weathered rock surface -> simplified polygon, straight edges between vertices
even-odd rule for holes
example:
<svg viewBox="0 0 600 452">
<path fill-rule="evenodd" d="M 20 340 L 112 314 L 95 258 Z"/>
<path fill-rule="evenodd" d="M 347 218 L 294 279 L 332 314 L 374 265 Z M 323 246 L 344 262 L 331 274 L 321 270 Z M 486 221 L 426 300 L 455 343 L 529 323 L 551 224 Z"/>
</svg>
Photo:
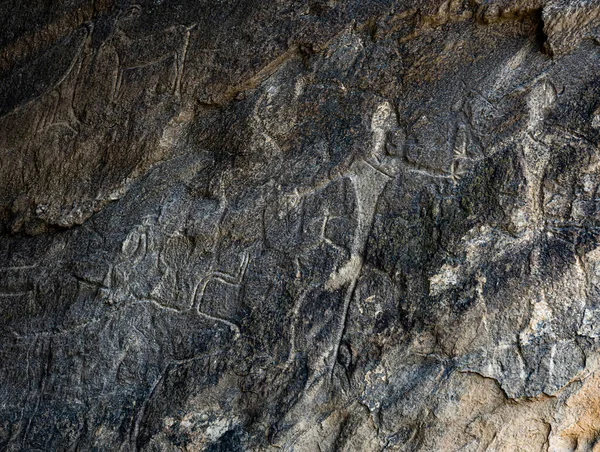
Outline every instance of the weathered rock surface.
<svg viewBox="0 0 600 452">
<path fill-rule="evenodd" d="M 8 0 L 0 3 L 0 384 L 0 450 L 158 450 L 421 451 L 532 450 L 573 451 L 600 450 L 600 2 L 594 0 L 271 0 L 139 0 L 62 0 L 57 2 Z"/>
</svg>

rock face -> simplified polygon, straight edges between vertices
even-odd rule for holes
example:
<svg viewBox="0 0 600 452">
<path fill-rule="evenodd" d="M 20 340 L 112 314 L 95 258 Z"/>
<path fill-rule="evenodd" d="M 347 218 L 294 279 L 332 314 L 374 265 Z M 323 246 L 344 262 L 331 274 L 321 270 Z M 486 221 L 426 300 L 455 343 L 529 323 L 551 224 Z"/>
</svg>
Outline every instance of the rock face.
<svg viewBox="0 0 600 452">
<path fill-rule="evenodd" d="M 86 450 L 107 451 L 307 451 L 600 450 L 600 2 L 593 0 L 172 0 L 59 0 L 6 1 L 0 5 L 0 447 L 10 451 Z"/>
</svg>

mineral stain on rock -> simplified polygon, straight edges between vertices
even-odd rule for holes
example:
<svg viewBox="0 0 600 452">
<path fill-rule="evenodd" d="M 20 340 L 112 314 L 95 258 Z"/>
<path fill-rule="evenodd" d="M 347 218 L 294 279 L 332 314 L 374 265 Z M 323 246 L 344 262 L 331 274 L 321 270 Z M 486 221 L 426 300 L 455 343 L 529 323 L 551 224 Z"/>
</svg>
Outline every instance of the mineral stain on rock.
<svg viewBox="0 0 600 452">
<path fill-rule="evenodd" d="M 303 1 L 71 0 L 0 3 L 0 210 L 0 450 L 288 451 L 593 450 L 600 448 L 600 46 L 600 2 L 593 0 L 317 0 Z"/>
</svg>

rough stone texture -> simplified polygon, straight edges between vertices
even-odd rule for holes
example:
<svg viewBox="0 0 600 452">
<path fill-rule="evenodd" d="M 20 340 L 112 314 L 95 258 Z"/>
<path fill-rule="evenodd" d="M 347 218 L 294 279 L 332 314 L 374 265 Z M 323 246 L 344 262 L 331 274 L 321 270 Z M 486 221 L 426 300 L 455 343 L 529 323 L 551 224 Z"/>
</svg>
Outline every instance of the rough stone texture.
<svg viewBox="0 0 600 452">
<path fill-rule="evenodd" d="M 289 451 L 431 451 L 600 450 L 600 2 L 593 0 L 210 0 L 59 0 L 3 0 L 0 9 L 0 450 Z"/>
</svg>

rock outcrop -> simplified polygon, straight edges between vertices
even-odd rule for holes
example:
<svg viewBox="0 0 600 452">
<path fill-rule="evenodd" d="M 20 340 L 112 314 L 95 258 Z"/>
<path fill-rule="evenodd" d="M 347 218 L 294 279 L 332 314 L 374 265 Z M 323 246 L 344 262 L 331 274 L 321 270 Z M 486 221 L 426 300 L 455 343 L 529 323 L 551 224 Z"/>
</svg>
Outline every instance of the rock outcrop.
<svg viewBox="0 0 600 452">
<path fill-rule="evenodd" d="M 306 451 L 600 450 L 600 3 L 596 0 L 172 0 L 76 0 L 18 2 L 0 3 L 0 221 L 0 446 L 1 450 Z"/>
</svg>

